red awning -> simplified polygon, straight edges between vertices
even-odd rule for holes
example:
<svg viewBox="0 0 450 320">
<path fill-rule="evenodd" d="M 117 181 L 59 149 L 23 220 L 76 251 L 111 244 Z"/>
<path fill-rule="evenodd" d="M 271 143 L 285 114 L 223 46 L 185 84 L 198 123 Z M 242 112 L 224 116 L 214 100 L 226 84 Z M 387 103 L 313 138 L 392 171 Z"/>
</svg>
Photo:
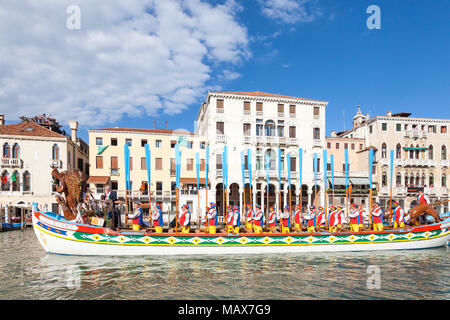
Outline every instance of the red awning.
<svg viewBox="0 0 450 320">
<path fill-rule="evenodd" d="M 107 184 L 109 180 L 109 176 L 90 176 L 87 181 L 87 183 L 100 184 Z"/>
</svg>

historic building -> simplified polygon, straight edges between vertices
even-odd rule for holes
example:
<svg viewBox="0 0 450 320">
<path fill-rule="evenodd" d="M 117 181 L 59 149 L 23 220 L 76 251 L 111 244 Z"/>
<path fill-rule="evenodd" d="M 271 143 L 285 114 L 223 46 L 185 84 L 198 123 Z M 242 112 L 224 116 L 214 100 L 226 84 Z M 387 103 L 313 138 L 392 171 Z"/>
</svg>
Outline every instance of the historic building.
<svg viewBox="0 0 450 320">
<path fill-rule="evenodd" d="M 125 199 L 124 145 L 128 144 L 131 158 L 130 173 L 132 196 L 142 202 L 148 202 L 149 198 L 148 191 L 148 180 L 146 166 L 145 150 L 144 146 L 148 143 L 151 154 L 151 181 L 150 189 L 152 203 L 161 203 L 163 211 L 175 212 L 176 197 L 175 144 L 179 143 L 182 155 L 181 160 L 180 187 L 180 204 L 188 203 L 194 219 L 197 219 L 198 205 L 198 197 L 203 209 L 206 200 L 203 200 L 205 196 L 206 158 L 205 160 L 206 143 L 204 138 L 197 136 L 190 132 L 166 129 L 109 128 L 89 129 L 89 140 L 91 172 L 88 182 L 91 191 L 99 198 L 104 192 L 104 186 L 109 185 L 117 192 L 119 199 Z M 195 155 L 198 151 L 199 155 L 200 190 L 197 190 L 197 181 Z"/>
<path fill-rule="evenodd" d="M 196 133 L 200 136 L 206 137 L 206 141 L 210 148 L 210 175 L 211 187 L 209 195 L 222 209 L 223 197 L 223 164 L 222 153 L 226 144 L 228 148 L 228 202 L 233 205 L 243 205 L 244 190 L 241 167 L 241 150 L 247 155 L 247 149 L 251 149 L 252 161 L 252 203 L 260 204 L 263 210 L 267 205 L 265 159 L 268 154 L 270 160 L 268 205 L 282 202 L 283 206 L 289 202 L 287 168 L 286 161 L 288 152 L 291 158 L 291 201 L 293 205 L 299 201 L 300 190 L 302 190 L 302 201 L 304 206 L 315 201 L 314 197 L 317 193 L 318 203 L 323 203 L 323 178 L 322 151 L 325 147 L 325 108 L 328 102 L 261 92 L 209 92 L 199 111 L 196 121 Z M 315 152 L 318 156 L 318 171 L 317 192 L 314 188 L 313 156 Z M 249 203 L 249 184 L 248 159 L 245 155 L 246 203 Z M 298 158 L 300 147 L 303 151 L 302 174 L 302 187 L 300 187 Z M 281 168 L 278 168 L 278 150 L 281 149 Z M 281 171 L 281 188 L 278 179 L 278 169 Z"/>
<path fill-rule="evenodd" d="M 367 115 L 363 115 L 359 107 L 354 119 L 352 129 L 336 134 L 340 137 L 364 139 L 367 147 L 375 148 L 374 163 L 374 179 L 377 183 L 378 198 L 381 203 L 385 203 L 390 197 L 391 190 L 390 177 L 390 151 L 394 150 L 394 165 L 392 191 L 393 199 L 400 201 L 407 209 L 416 202 L 417 188 L 423 188 L 433 202 L 440 201 L 448 199 L 449 155 L 450 135 L 448 131 L 450 127 L 450 119 L 438 119 L 411 117 L 411 113 L 394 113 L 389 112 L 384 116 L 376 116 L 371 118 Z M 442 205 L 441 210 L 448 211 L 448 202 Z"/>
<path fill-rule="evenodd" d="M 14 124 L 5 124 L 4 116 L 0 114 L 0 144 L 2 148 L 0 205 L 12 208 L 31 208 L 31 203 L 38 202 L 40 209 L 59 212 L 55 198 L 56 192 L 51 173 L 54 167 L 61 171 L 79 169 L 86 177 L 89 175 L 88 148 L 87 144 L 77 136 L 78 122 L 70 121 L 71 136 L 65 134 L 55 119 L 45 116 L 39 116 L 32 118 L 23 118 L 22 122 Z"/>
</svg>

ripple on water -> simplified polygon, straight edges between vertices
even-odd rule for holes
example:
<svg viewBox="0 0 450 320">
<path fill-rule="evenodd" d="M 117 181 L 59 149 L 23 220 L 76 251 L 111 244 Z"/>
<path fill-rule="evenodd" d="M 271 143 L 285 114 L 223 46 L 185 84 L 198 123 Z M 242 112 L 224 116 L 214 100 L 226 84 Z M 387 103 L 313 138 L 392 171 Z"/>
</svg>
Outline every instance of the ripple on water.
<svg viewBox="0 0 450 320">
<path fill-rule="evenodd" d="M 185 299 L 189 300 L 202 299 L 450 299 L 449 283 L 450 278 L 449 247 L 424 250 L 404 251 L 336 253 L 290 254 L 219 256 L 141 257 L 87 257 L 46 254 L 38 242 L 32 229 L 0 233 L 0 245 L 3 257 L 0 261 L 0 299 Z M 367 289 L 368 266 L 378 266 L 380 270 L 381 289 Z"/>
</svg>

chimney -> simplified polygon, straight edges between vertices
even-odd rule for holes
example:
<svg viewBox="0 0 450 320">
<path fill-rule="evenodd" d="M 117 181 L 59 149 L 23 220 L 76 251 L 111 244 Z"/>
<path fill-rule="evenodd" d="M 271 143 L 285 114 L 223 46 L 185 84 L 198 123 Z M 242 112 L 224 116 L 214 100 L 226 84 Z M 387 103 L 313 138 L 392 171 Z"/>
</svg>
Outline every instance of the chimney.
<svg viewBox="0 0 450 320">
<path fill-rule="evenodd" d="M 388 111 L 387 114 L 388 117 L 391 117 L 392 116 L 392 112 L 390 111 Z"/>
<path fill-rule="evenodd" d="M 332 130 L 331 132 L 331 136 L 334 137 L 336 137 L 337 136 L 336 131 Z"/>
<path fill-rule="evenodd" d="M 71 130 L 71 139 L 76 145 L 77 143 L 77 136 L 78 122 L 76 121 L 69 121 L 69 125 Z"/>
<path fill-rule="evenodd" d="M 4 115 L 2 114 L 0 114 L 0 125 L 4 125 L 5 123 Z"/>
</svg>

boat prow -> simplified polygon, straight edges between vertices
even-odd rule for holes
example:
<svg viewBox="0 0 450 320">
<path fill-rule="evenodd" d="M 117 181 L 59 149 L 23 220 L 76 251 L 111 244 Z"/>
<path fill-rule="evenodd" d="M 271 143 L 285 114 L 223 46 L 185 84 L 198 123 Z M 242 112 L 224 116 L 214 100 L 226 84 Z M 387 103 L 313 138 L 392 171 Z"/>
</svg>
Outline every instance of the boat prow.
<svg viewBox="0 0 450 320">
<path fill-rule="evenodd" d="M 171 255 L 226 254 L 254 254 L 277 253 L 365 251 L 420 249 L 437 247 L 446 245 L 450 239 L 450 217 L 439 223 L 401 229 L 380 231 L 340 232 L 333 233 L 325 232 L 308 233 L 304 232 L 284 234 L 278 233 L 264 233 L 260 234 L 246 233 L 228 235 L 220 233 L 215 234 L 195 233 L 186 234 L 178 233 L 118 232 L 107 228 L 75 223 L 66 220 L 61 216 L 50 212 L 44 213 L 39 211 L 34 203 L 32 216 L 34 230 L 39 241 L 45 250 L 51 253 L 73 255 L 108 255 L 112 256 L 131 255 Z"/>
</svg>

